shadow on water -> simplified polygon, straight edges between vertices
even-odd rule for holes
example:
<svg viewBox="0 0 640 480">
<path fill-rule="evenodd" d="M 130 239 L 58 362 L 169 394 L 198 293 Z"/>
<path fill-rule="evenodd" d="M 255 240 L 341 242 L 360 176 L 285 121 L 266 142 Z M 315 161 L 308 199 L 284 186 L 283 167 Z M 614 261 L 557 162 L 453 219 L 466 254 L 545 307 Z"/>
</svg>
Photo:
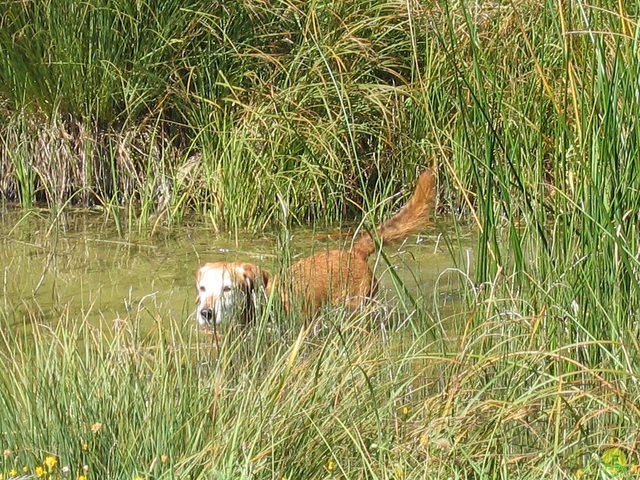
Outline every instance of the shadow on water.
<svg viewBox="0 0 640 480">
<path fill-rule="evenodd" d="M 27 326 L 32 322 L 54 323 L 64 316 L 96 326 L 115 323 L 135 313 L 141 320 L 140 330 L 149 330 L 155 324 L 172 318 L 187 328 L 194 328 L 195 271 L 201 263 L 209 261 L 248 261 L 275 272 L 279 259 L 275 234 L 259 235 L 246 232 L 234 237 L 214 234 L 202 225 L 189 225 L 149 237 L 132 235 L 122 238 L 102 213 L 68 210 L 53 223 L 50 212 L 4 210 L 0 223 L 0 264 L 2 268 L 2 306 L 9 324 L 16 327 Z M 386 261 L 381 257 L 369 260 L 380 280 L 382 301 L 393 303 L 398 291 L 391 268 L 403 284 L 403 289 L 408 295 L 430 298 L 446 311 L 454 312 L 459 301 L 459 276 L 451 271 L 455 256 L 459 257 L 457 268 L 471 270 L 466 258 L 470 256 L 470 246 L 474 241 L 472 234 L 452 242 L 457 250 L 451 251 L 442 239 L 453 232 L 446 226 L 429 227 L 421 236 L 410 238 L 402 245 L 385 248 Z M 348 236 L 332 231 L 296 229 L 291 234 L 293 261 L 320 249 L 341 248 L 347 241 Z"/>
</svg>

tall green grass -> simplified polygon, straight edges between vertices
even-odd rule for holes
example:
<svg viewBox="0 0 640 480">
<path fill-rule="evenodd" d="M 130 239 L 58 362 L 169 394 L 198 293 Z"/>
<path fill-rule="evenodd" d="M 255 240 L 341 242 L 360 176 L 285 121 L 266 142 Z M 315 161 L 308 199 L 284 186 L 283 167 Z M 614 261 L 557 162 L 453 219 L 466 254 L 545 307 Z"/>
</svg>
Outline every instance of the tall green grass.
<svg viewBox="0 0 640 480">
<path fill-rule="evenodd" d="M 547 218 L 548 208 L 564 211 L 581 198 L 600 158 L 611 162 L 633 157 L 636 96 L 632 87 L 638 68 L 633 7 L 614 2 L 597 4 L 548 2 L 423 4 L 390 1 L 354 2 L 282 2 L 271 5 L 245 0 L 215 5 L 205 2 L 86 2 L 78 6 L 53 0 L 48 2 L 5 2 L 1 8 L 0 114 L 3 120 L 0 154 L 3 169 L 2 195 L 28 206 L 35 202 L 61 204 L 71 197 L 79 204 L 103 204 L 124 225 L 134 229 L 138 218 L 144 226 L 159 219 L 178 224 L 185 214 L 197 211 L 217 229 L 270 228 L 282 197 L 286 199 L 293 222 L 330 222 L 359 216 L 391 192 L 412 181 L 416 167 L 439 163 L 448 206 L 453 212 L 474 210 L 479 197 L 498 205 L 498 218 L 533 214 L 539 231 Z"/>
<path fill-rule="evenodd" d="M 66 2 L 4 3 L 0 39 L 4 57 L 1 67 L 3 195 L 28 205 L 37 200 L 60 204 L 79 190 L 78 203 L 100 203 L 146 222 L 153 213 L 179 221 L 186 212 L 199 211 L 218 229 L 272 227 L 279 196 L 287 198 L 294 221 L 331 221 L 361 215 L 361 206 L 373 206 L 381 188 L 391 182 L 394 190 L 410 182 L 416 166 L 441 163 L 444 185 L 451 186 L 450 205 L 454 211 L 473 209 L 474 195 L 494 195 L 489 183 L 509 178 L 495 193 L 502 217 L 536 211 L 536 223 L 545 222 L 543 194 L 559 190 L 552 203 L 578 200 L 592 161 L 633 145 L 635 95 L 631 89 L 638 67 L 633 16 L 616 3 L 566 5 L 558 2 L 521 2 L 509 5 L 457 3 L 433 5 L 387 1 L 363 2 L 283 2 L 268 6 L 247 0 L 214 5 L 204 2 L 91 2 L 72 6 Z M 630 136 L 621 143 L 613 141 L 603 152 L 591 147 L 588 140 L 601 138 L 604 113 L 610 134 Z M 515 202 L 499 201 L 508 194 Z"/>
<path fill-rule="evenodd" d="M 373 225 L 395 205 L 391 195 L 412 184 L 417 165 L 437 164 L 440 183 L 439 215 L 477 226 L 478 240 L 471 269 L 456 255 L 458 238 L 447 236 L 463 289 L 460 309 L 450 315 L 420 299 L 399 304 L 387 324 L 405 327 L 381 331 L 367 317 L 327 317 L 324 330 L 303 329 L 300 321 L 267 310 L 254 330 L 224 336 L 217 342 L 186 330 L 172 318 L 158 318 L 157 328 L 142 339 L 131 316 L 120 330 L 93 330 L 75 313 L 65 314 L 57 327 L 42 326 L 35 314 L 30 336 L 1 328 L 0 427 L 8 453 L 2 468 L 34 467 L 49 452 L 79 475 L 85 463 L 96 477 L 205 478 L 570 478 L 582 472 L 589 478 L 631 478 L 633 472 L 602 463 L 604 451 L 616 447 L 625 452 L 629 464 L 640 464 L 637 450 L 640 292 L 638 256 L 638 4 L 626 2 L 409 3 L 405 2 L 227 2 L 218 6 L 165 2 L 157 10 L 142 2 L 87 3 L 71 7 L 53 2 L 5 3 L 0 18 L 1 185 L 4 195 L 27 206 L 43 200 L 59 206 L 68 201 L 103 204 L 122 232 L 168 222 L 178 226 L 185 215 L 194 213 L 218 230 L 278 228 L 285 266 L 291 253 L 289 228 L 300 223 L 327 223 L 354 217 Z M 399 282 L 398 297 L 407 295 Z"/>
<path fill-rule="evenodd" d="M 165 2 L 159 8 L 143 2 L 90 2 L 75 7 L 56 1 L 30 4 L 7 3 L 3 6 L 1 43 L 6 56 L 1 70 L 4 130 L 26 138 L 21 158 L 36 175 L 23 177 L 12 154 L 20 146 L 7 135 L 2 157 L 8 179 L 2 193 L 14 199 L 22 189 L 31 194 L 19 196 L 24 206 L 37 200 L 58 203 L 79 190 L 86 192 L 81 203 L 101 203 L 118 211 L 119 205 L 145 221 L 151 213 L 161 213 L 170 220 L 192 210 L 206 214 L 215 228 L 264 228 L 270 224 L 277 194 L 288 195 L 292 217 L 299 223 L 314 219 L 330 222 L 360 210 L 362 190 L 377 178 L 415 170 L 414 165 L 426 163 L 421 152 L 410 149 L 396 114 L 408 100 L 407 86 L 414 69 L 411 32 L 404 29 L 412 17 L 392 4 L 369 4 L 364 10 L 352 4 L 282 3 L 274 7 L 252 2 L 229 2 L 215 7 L 206 2 Z M 411 159 L 402 170 L 392 159 L 401 156 Z M 169 198 L 158 198 L 158 190 L 170 189 Z"/>
<path fill-rule="evenodd" d="M 0 472 L 28 470 L 30 476 L 48 455 L 56 457 L 59 465 L 50 477 L 57 478 L 64 468 L 73 479 L 88 471 L 88 478 L 391 478 L 569 478 L 581 469 L 604 479 L 607 466 L 597 459 L 614 446 L 626 451 L 630 465 L 639 463 L 634 441 L 638 419 L 637 345 L 603 340 L 570 340 L 552 348 L 548 340 L 555 335 L 545 316 L 525 317 L 514 311 L 519 299 L 492 298 L 495 308 L 503 309 L 481 322 L 458 321 L 459 333 L 448 337 L 425 329 L 435 312 L 430 308 L 407 311 L 401 306 L 386 317 L 408 320 L 413 328 L 380 330 L 368 315 L 346 316 L 333 312 L 307 328 L 294 321 L 285 328 L 273 321 L 271 310 L 250 330 L 225 329 L 222 336 L 203 335 L 181 319 L 157 316 L 151 330 L 139 328 L 148 313 L 141 309 L 98 325 L 87 320 L 93 313 L 63 314 L 54 325 L 43 324 L 35 311 L 27 316 L 28 331 L 3 327 L 0 342 L 0 443 L 4 452 Z M 606 362 L 597 368 L 579 354 L 587 346 L 606 355 Z M 580 327 L 580 319 L 566 315 L 566 327 Z M 5 311 L 3 323 L 11 318 Z"/>
</svg>

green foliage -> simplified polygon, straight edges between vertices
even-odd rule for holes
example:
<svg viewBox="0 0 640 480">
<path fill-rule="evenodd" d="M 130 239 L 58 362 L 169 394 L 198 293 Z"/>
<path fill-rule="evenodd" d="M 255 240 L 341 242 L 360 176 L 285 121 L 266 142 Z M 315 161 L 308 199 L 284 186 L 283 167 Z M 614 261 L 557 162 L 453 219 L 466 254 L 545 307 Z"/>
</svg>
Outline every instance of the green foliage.
<svg viewBox="0 0 640 480">
<path fill-rule="evenodd" d="M 360 214 L 364 190 L 377 179 L 411 172 L 412 179 L 415 166 L 430 163 L 406 130 L 402 119 L 405 103 L 412 103 L 409 88 L 418 67 L 411 26 L 413 12 L 404 12 L 395 5 L 376 1 L 363 7 L 350 3 L 299 2 L 270 5 L 253 2 L 165 2 L 161 3 L 92 1 L 77 5 L 57 1 L 3 4 L 0 40 L 6 60 L 0 68 L 0 90 L 6 131 L 27 137 L 22 155 L 36 175 L 25 179 L 13 154 L 20 144 L 5 141 L 2 160 L 8 175 L 3 195 L 16 199 L 27 182 L 31 199 L 20 199 L 24 205 L 39 199 L 57 205 L 82 189 L 82 203 L 100 202 L 118 211 L 121 206 L 146 222 L 154 211 L 171 220 L 192 209 L 207 215 L 216 228 L 264 228 L 273 223 L 273 210 L 284 197 L 294 221 L 335 221 L 347 212 Z M 400 167 L 392 158 L 405 157 Z"/>
<path fill-rule="evenodd" d="M 0 8 L 0 90 L 2 194 L 27 206 L 39 200 L 59 206 L 71 197 L 77 204 L 101 203 L 124 225 L 162 221 L 177 224 L 186 213 L 198 212 L 217 229 L 270 228 L 284 203 L 293 223 L 332 222 L 372 210 L 384 197 L 410 182 L 418 165 L 439 164 L 448 207 L 454 212 L 478 211 L 479 224 L 526 215 L 544 243 L 544 225 L 550 214 L 570 212 L 592 190 L 623 215 L 636 205 L 624 205 L 624 181 L 635 178 L 631 160 L 636 152 L 637 97 L 634 85 L 639 70 L 633 16 L 615 2 L 610 6 L 570 5 L 549 1 L 499 4 L 363 2 L 278 2 L 269 5 L 249 0 L 219 3 L 166 1 L 161 3 L 95 0 L 78 4 L 52 0 L 45 2 L 4 2 Z M 485 242 L 499 255 L 490 229 L 485 230 Z M 487 279 L 496 272 L 479 265 Z"/>
<path fill-rule="evenodd" d="M 516 314 L 517 300 L 492 299 L 497 308 L 511 308 L 480 323 L 447 320 L 459 334 L 454 338 L 444 337 L 439 328 L 430 328 L 432 311 L 419 301 L 417 310 L 408 311 L 402 306 L 379 317 L 364 315 L 347 316 L 333 311 L 307 327 L 268 308 L 251 329 L 227 327 L 213 336 L 205 334 L 169 315 L 155 318 L 151 329 L 141 329 L 141 322 L 150 312 L 135 309 L 113 321 L 89 322 L 91 309 L 79 316 L 63 313 L 54 325 L 42 324 L 37 311 L 28 311 L 28 329 L 16 329 L 4 315 L 0 349 L 0 446 L 4 451 L 0 473 L 35 469 L 47 455 L 57 458 L 58 468 L 80 476 L 87 469 L 89 478 L 228 478 L 537 478 L 567 478 L 580 470 L 603 471 L 624 464 L 625 471 L 637 468 L 637 453 L 633 448 L 640 411 L 637 407 L 638 361 L 634 344 L 593 340 L 588 346 L 603 353 L 605 361 L 597 368 L 580 359 L 586 342 L 570 341 L 553 348 L 548 340 L 558 337 L 545 316 L 523 317 Z M 576 318 L 566 317 L 566 324 L 579 325 Z"/>
<path fill-rule="evenodd" d="M 299 329 L 299 322 L 268 312 L 255 333 L 226 336 L 219 345 L 162 324 L 144 340 L 135 333 L 135 316 L 105 338 L 74 316 L 52 329 L 35 323 L 33 337 L 5 333 L 0 355 L 0 429 L 7 449 L 23 452 L 33 464 L 51 452 L 77 470 L 87 463 L 106 479 L 143 472 L 155 478 L 567 478 L 575 474 L 630 477 L 637 461 L 640 281 L 638 258 L 640 195 L 637 6 L 631 2 L 393 2 L 171 2 L 51 2 L 4 2 L 0 7 L 0 186 L 5 197 L 29 206 L 42 200 L 60 209 L 69 203 L 102 204 L 120 231 L 178 225 L 186 214 L 195 214 L 217 230 L 278 228 L 284 264 L 290 262 L 289 226 L 364 217 L 371 226 L 394 205 L 386 199 L 414 181 L 416 167 L 435 163 L 439 170 L 440 212 L 454 217 L 456 233 L 470 220 L 478 229 L 478 243 L 471 263 L 457 257 L 459 238 L 444 236 L 459 265 L 462 304 L 453 314 L 406 301 L 392 315 L 403 328 L 384 335 L 361 318 L 338 318 L 321 333 Z M 625 466 L 614 471 L 598 455 L 616 449 L 625 453 Z M 98 435 L 90 430 L 97 421 L 104 424 Z M 450 338 L 443 334 L 442 324 L 451 325 Z M 399 297 L 406 295 L 396 278 Z"/>
</svg>

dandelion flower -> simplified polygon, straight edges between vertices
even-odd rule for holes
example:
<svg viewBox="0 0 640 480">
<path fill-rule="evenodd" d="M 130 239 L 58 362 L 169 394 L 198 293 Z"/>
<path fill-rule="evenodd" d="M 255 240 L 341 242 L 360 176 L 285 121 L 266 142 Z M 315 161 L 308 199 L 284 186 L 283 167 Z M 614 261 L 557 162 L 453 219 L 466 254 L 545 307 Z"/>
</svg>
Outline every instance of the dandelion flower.
<svg viewBox="0 0 640 480">
<path fill-rule="evenodd" d="M 44 476 L 45 474 L 45 470 L 43 466 L 36 466 L 34 470 L 36 477 L 40 478 Z"/>
<path fill-rule="evenodd" d="M 88 480 L 87 476 L 85 475 L 82 475 L 78 476 L 77 480 Z"/>
<path fill-rule="evenodd" d="M 602 456 L 602 462 L 606 464 L 625 465 L 627 464 L 627 459 L 625 453 L 621 449 L 617 448 L 610 448 L 605 451 Z"/>
<path fill-rule="evenodd" d="M 9 473 L 9 476 L 14 477 L 18 475 L 18 471 L 14 468 L 15 469 L 11 469 Z"/>
<path fill-rule="evenodd" d="M 58 462 L 57 458 L 54 456 L 46 456 L 43 463 L 50 470 L 52 470 L 57 466 Z"/>
<path fill-rule="evenodd" d="M 617 448 L 610 448 L 605 451 L 602 456 L 601 461 L 605 466 L 609 473 L 617 473 L 615 472 L 626 470 L 627 466 L 627 458 L 625 453 L 621 449 Z"/>
</svg>

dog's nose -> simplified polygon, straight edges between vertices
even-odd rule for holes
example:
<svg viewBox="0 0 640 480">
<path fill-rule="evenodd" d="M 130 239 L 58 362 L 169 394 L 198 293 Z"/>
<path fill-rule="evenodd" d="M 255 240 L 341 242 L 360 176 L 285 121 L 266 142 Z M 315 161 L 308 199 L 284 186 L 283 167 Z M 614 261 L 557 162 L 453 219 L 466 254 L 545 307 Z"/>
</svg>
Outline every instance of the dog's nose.
<svg viewBox="0 0 640 480">
<path fill-rule="evenodd" d="M 207 309 L 202 309 L 200 312 L 201 317 L 208 323 L 211 324 L 214 318 L 214 313 L 213 309 L 209 308 L 205 308 Z"/>
</svg>

